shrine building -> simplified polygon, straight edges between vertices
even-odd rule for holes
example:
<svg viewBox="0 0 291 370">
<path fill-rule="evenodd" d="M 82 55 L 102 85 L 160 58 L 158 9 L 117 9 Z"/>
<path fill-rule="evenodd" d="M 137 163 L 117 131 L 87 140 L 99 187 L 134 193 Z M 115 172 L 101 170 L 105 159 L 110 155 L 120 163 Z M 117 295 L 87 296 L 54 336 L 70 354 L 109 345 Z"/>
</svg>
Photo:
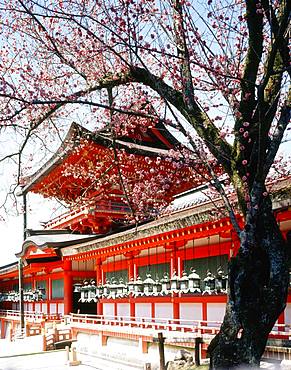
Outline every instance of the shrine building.
<svg viewBox="0 0 291 370">
<path fill-rule="evenodd" d="M 224 207 L 219 195 L 211 199 L 177 200 L 180 195 L 198 192 L 208 180 L 203 173 L 203 164 L 199 162 L 194 170 L 167 159 L 172 151 L 179 143 L 160 123 L 144 132 L 113 140 L 106 129 L 93 133 L 73 123 L 60 148 L 37 172 L 25 180 L 21 195 L 25 196 L 29 191 L 65 202 L 70 207 L 67 212 L 47 222 L 42 230 L 25 230 L 26 237 L 16 256 L 22 263 L 23 298 L 24 312 L 63 317 L 71 313 L 99 315 L 105 318 L 130 318 L 134 320 L 171 320 L 180 324 L 200 321 L 218 323 L 223 319 L 226 301 L 228 260 L 238 252 L 239 243 L 229 218 L 215 211 Z M 119 176 L 133 192 L 137 181 L 150 187 L 158 175 L 160 180 L 167 177 L 168 189 L 162 198 L 171 204 L 157 217 L 149 217 L 137 225 L 130 223 L 132 211 Z M 274 211 L 284 238 L 291 229 L 291 184 L 289 176 L 268 184 L 272 197 Z M 19 269 L 17 262 L 0 268 L 1 310 L 16 311 L 20 310 L 19 293 Z M 278 324 L 291 326 L 291 294 L 289 294 L 286 310 L 279 318 Z M 218 166 L 215 170 L 219 176 L 222 171 Z M 3 339 L 5 329 L 3 323 L 1 333 Z M 239 224 L 243 224 L 242 217 L 238 215 Z M 149 202 L 148 209 L 153 206 Z"/>
</svg>

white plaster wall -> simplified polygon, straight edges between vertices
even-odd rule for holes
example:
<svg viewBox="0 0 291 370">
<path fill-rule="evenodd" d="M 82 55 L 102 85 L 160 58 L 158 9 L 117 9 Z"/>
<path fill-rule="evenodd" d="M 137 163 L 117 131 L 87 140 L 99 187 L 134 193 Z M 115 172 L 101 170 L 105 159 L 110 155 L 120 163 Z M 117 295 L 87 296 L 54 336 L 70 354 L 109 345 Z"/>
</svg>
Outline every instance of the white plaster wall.
<svg viewBox="0 0 291 370">
<path fill-rule="evenodd" d="M 58 313 L 63 315 L 64 313 L 64 304 L 63 303 L 59 303 L 58 306 Z"/>
<path fill-rule="evenodd" d="M 135 314 L 136 318 L 151 318 L 152 312 L 152 304 L 150 303 L 136 303 L 135 306 Z"/>
<path fill-rule="evenodd" d="M 117 316 L 122 317 L 129 317 L 130 315 L 130 304 L 128 303 L 118 303 L 117 306 Z"/>
<path fill-rule="evenodd" d="M 47 313 L 47 303 L 42 303 L 42 308 L 41 309 L 42 313 Z"/>
<path fill-rule="evenodd" d="M 41 311 L 41 304 L 39 303 L 35 303 L 35 311 L 36 313 L 40 313 Z"/>
<path fill-rule="evenodd" d="M 181 324 L 194 324 L 194 321 L 202 320 L 202 304 L 200 303 L 181 303 L 180 306 L 180 314 Z M 183 321 L 183 319 L 186 320 L 191 320 L 192 322 Z"/>
<path fill-rule="evenodd" d="M 103 314 L 105 317 L 109 317 L 114 316 L 114 304 L 112 303 L 104 303 L 103 306 Z"/>
<path fill-rule="evenodd" d="M 28 311 L 33 311 L 33 303 L 28 303 Z"/>
<path fill-rule="evenodd" d="M 57 307 L 56 303 L 50 303 L 50 313 L 53 314 L 57 313 Z"/>
<path fill-rule="evenodd" d="M 226 307 L 225 303 L 208 303 L 207 306 L 207 321 L 222 321 L 225 313 L 225 307 Z M 209 326 L 219 326 L 219 324 L 214 323 L 210 323 Z"/>
<path fill-rule="evenodd" d="M 173 307 L 172 303 L 156 303 L 155 306 L 155 316 L 156 320 L 158 318 L 172 319 L 173 317 Z"/>
<path fill-rule="evenodd" d="M 285 311 L 285 324 L 287 324 L 291 325 L 291 303 L 287 303 L 287 305 Z"/>
</svg>

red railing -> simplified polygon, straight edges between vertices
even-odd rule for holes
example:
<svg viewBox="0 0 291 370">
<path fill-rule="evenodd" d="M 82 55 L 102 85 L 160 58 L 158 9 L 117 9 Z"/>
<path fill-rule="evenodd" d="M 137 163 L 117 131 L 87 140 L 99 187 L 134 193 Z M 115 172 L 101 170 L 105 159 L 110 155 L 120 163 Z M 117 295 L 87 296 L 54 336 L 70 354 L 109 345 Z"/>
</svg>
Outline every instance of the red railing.
<svg viewBox="0 0 291 370">
<path fill-rule="evenodd" d="M 120 203 L 111 202 L 107 204 L 96 204 L 92 205 L 88 204 L 80 207 L 80 208 L 70 211 L 68 211 L 62 214 L 47 222 L 45 226 L 46 229 L 49 229 L 58 225 L 75 219 L 80 216 L 95 213 L 103 212 L 105 211 L 118 214 L 125 214 L 131 212 L 129 207 Z"/>
<path fill-rule="evenodd" d="M 129 317 L 108 316 L 100 315 L 72 314 L 66 317 L 67 320 L 71 325 L 73 327 L 79 324 L 94 325 L 102 325 L 114 327 L 115 326 L 122 327 L 146 329 L 170 331 L 185 333 L 193 333 L 203 337 L 209 336 L 213 336 L 219 332 L 221 321 L 188 320 L 184 319 L 151 318 L 145 317 L 139 318 L 127 316 Z M 289 339 L 291 336 L 291 332 L 290 325 L 280 324 L 276 324 L 270 334 L 270 338 L 285 339 Z"/>
<path fill-rule="evenodd" d="M 44 320 L 51 321 L 60 320 L 62 319 L 62 315 L 57 313 L 51 314 L 32 312 L 34 311 L 24 311 L 24 316 L 25 320 L 32 321 L 40 321 Z M 19 319 L 20 321 L 20 311 L 16 310 L 0 310 L 0 317 L 10 318 L 18 320 Z"/>
</svg>

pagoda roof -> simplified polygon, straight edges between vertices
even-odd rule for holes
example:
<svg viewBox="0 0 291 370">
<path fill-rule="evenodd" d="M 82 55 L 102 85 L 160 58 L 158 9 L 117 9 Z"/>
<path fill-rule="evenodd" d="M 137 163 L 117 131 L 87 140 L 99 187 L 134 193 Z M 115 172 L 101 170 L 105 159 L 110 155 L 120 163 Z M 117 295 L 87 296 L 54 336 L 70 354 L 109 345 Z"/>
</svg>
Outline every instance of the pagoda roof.
<svg viewBox="0 0 291 370">
<path fill-rule="evenodd" d="M 77 123 L 73 122 L 71 125 L 67 134 L 60 146 L 53 156 L 39 169 L 32 175 L 24 178 L 24 185 L 18 195 L 22 195 L 32 190 L 35 185 L 41 181 L 55 168 L 59 166 L 70 153 L 80 145 L 81 139 L 91 140 L 95 143 L 107 148 L 113 147 L 113 141 L 115 146 L 118 149 L 123 149 L 128 153 L 137 154 L 150 157 L 160 155 L 166 156 L 169 150 L 180 144 L 178 140 L 169 132 L 163 124 L 159 122 L 155 127 L 151 128 L 139 138 L 134 138 L 126 136 L 125 135 L 113 140 L 112 136 L 108 127 L 102 129 L 95 132 L 90 131 Z"/>
<path fill-rule="evenodd" d="M 80 243 L 88 242 L 96 239 L 99 236 L 95 234 L 94 235 L 74 234 L 66 230 L 29 230 L 28 232 L 29 236 L 25 239 L 23 243 L 21 252 L 17 253 L 15 257 L 22 257 L 26 255 L 28 249 L 32 247 L 34 248 L 34 252 L 36 254 L 43 253 L 45 258 L 44 251 L 48 249 L 58 249 L 69 246 L 73 245 L 77 245 Z M 38 253 L 35 252 L 36 248 L 38 251 Z"/>
</svg>

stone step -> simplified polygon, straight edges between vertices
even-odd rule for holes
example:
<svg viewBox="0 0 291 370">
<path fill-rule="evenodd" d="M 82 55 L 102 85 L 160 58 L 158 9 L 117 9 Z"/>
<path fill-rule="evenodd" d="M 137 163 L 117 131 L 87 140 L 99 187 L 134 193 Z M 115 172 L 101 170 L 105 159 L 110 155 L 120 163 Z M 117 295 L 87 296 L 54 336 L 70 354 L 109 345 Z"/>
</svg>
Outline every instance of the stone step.
<svg viewBox="0 0 291 370">
<path fill-rule="evenodd" d="M 140 362 L 135 361 L 133 362 L 126 361 L 123 359 L 114 357 L 98 355 L 99 354 L 93 355 L 88 355 L 86 352 L 86 360 L 82 363 L 97 367 L 103 370 L 104 369 L 109 370 L 107 369 L 114 370 L 121 370 L 146 369 L 145 364 Z M 82 359 L 82 353 L 78 354 L 78 359 Z"/>
</svg>

